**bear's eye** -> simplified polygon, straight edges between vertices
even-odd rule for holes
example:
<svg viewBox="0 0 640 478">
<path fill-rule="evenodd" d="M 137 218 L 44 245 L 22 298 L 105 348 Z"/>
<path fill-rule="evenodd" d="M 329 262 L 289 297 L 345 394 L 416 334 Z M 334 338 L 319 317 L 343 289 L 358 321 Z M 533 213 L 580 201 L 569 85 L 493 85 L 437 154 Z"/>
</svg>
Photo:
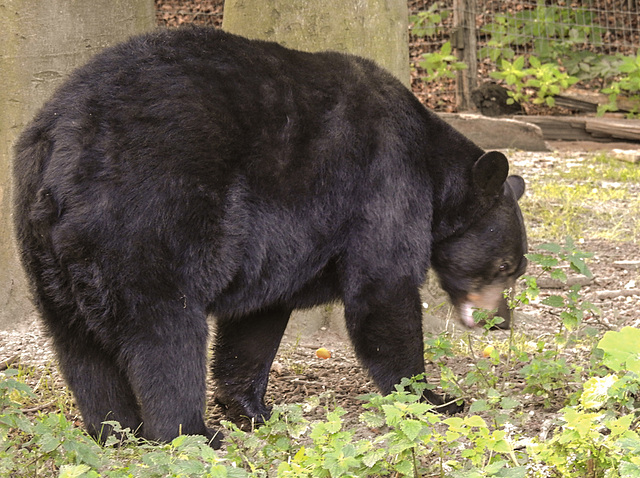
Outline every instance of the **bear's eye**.
<svg viewBox="0 0 640 478">
<path fill-rule="evenodd" d="M 506 263 L 502 263 L 499 267 L 499 272 L 503 273 L 509 270 L 509 264 L 505 262 Z"/>
</svg>

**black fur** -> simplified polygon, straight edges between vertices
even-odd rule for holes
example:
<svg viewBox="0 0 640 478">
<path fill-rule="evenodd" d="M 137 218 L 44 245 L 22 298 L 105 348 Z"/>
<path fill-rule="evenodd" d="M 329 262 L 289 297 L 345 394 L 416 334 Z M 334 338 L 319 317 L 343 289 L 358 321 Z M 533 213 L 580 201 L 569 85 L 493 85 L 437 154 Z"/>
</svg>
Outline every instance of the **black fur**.
<svg viewBox="0 0 640 478">
<path fill-rule="evenodd" d="M 465 235 L 480 218 L 490 217 L 494 228 L 509 238 L 505 251 L 475 239 L 481 263 L 521 255 L 523 232 L 515 196 L 504 194 L 507 163 L 501 153 L 490 153 L 491 166 L 473 167 L 484 152 L 423 107 L 398 81 L 366 59 L 335 53 L 305 53 L 203 27 L 150 33 L 105 51 L 71 76 L 25 130 L 17 144 L 15 163 L 15 219 L 23 263 L 33 284 L 36 301 L 55 344 L 60 365 L 91 434 L 104 437 L 103 420 L 115 419 L 152 440 L 169 440 L 180 433 L 215 435 L 204 425 L 207 316 L 214 313 L 218 322 L 212 371 L 220 400 L 235 414 L 260 419 L 270 414 L 263 400 L 270 368 L 291 310 L 337 300 L 344 301 L 347 327 L 356 351 L 382 392 L 389 392 L 401 378 L 424 372 L 419 289 L 437 245 Z M 466 264 L 446 263 L 441 269 L 465 270 Z M 429 391 L 426 399 L 441 405 L 442 398 Z"/>
</svg>

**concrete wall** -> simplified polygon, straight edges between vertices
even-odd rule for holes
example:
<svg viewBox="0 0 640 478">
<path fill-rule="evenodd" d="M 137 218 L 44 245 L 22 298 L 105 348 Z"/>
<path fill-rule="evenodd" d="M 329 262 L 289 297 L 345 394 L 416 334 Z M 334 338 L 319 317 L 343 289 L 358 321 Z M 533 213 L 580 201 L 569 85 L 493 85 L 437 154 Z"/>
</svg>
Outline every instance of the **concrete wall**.
<svg viewBox="0 0 640 478">
<path fill-rule="evenodd" d="M 37 110 L 71 71 L 103 48 L 123 40 L 134 34 L 155 28 L 155 10 L 153 0 L 0 0 L 0 329 L 15 328 L 34 312 L 28 296 L 25 279 L 19 263 L 13 237 L 11 210 L 11 168 L 12 146 L 19 133 Z"/>
</svg>

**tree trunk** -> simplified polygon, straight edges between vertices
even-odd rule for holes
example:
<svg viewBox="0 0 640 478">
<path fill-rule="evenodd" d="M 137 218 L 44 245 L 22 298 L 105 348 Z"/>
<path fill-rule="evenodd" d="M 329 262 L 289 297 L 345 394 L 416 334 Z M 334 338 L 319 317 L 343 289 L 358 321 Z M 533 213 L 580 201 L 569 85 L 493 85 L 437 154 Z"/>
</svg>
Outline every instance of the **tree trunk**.
<svg viewBox="0 0 640 478">
<path fill-rule="evenodd" d="M 297 0 L 226 0 L 224 8 L 223 29 L 250 38 L 274 41 L 288 47 L 311 52 L 326 50 L 331 50 L 359 55 L 373 60 L 391 72 L 408 87 L 410 83 L 408 44 L 408 12 L 406 0 L 327 0 L 319 1 Z"/>
<path fill-rule="evenodd" d="M 36 111 L 73 69 L 82 64 L 103 48 L 123 40 L 132 35 L 153 28 L 155 24 L 155 9 L 153 0 L 96 0 L 90 1 L 49 0 L 35 2 L 31 0 L 5 0 L 0 6 L 0 68 L 2 83 L 0 90 L 0 329 L 15 328 L 33 313 L 14 241 L 11 210 L 11 166 L 12 146 L 18 135 Z"/>
</svg>

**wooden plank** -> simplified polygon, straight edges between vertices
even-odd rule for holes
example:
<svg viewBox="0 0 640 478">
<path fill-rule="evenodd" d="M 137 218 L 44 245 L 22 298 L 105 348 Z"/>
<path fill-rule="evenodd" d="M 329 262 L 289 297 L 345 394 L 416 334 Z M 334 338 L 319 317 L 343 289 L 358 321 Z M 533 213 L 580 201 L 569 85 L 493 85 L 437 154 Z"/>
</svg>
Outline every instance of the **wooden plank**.
<svg viewBox="0 0 640 478">
<path fill-rule="evenodd" d="M 598 118 L 596 119 L 587 119 L 585 126 L 586 131 L 590 134 L 619 139 L 628 139 L 636 141 L 640 141 L 640 120 L 624 119 L 618 119 Z"/>
<path fill-rule="evenodd" d="M 545 140 L 585 141 L 592 141 L 594 137 L 585 130 L 585 118 L 579 117 L 543 116 L 515 116 L 514 119 L 531 123 L 540 127 L 542 131 Z"/>
<path fill-rule="evenodd" d="M 629 141 L 640 141 L 640 120 L 619 118 L 597 118 L 582 116 L 514 116 L 513 119 L 534 124 L 541 128 L 545 140 L 584 141 L 610 142 L 624 140 Z"/>
<path fill-rule="evenodd" d="M 554 97 L 556 106 L 565 108 L 574 111 L 578 111 L 586 113 L 596 113 L 598 108 L 598 103 L 594 103 L 590 101 L 579 98 L 575 96 L 561 94 Z"/>
<path fill-rule="evenodd" d="M 570 109 L 587 113 L 596 113 L 599 106 L 609 104 L 609 95 L 594 91 L 578 89 L 569 89 L 560 94 L 555 96 L 556 105 Z M 619 112 L 628 112 L 637 110 L 640 105 L 636 98 L 619 95 L 616 101 Z"/>
</svg>

